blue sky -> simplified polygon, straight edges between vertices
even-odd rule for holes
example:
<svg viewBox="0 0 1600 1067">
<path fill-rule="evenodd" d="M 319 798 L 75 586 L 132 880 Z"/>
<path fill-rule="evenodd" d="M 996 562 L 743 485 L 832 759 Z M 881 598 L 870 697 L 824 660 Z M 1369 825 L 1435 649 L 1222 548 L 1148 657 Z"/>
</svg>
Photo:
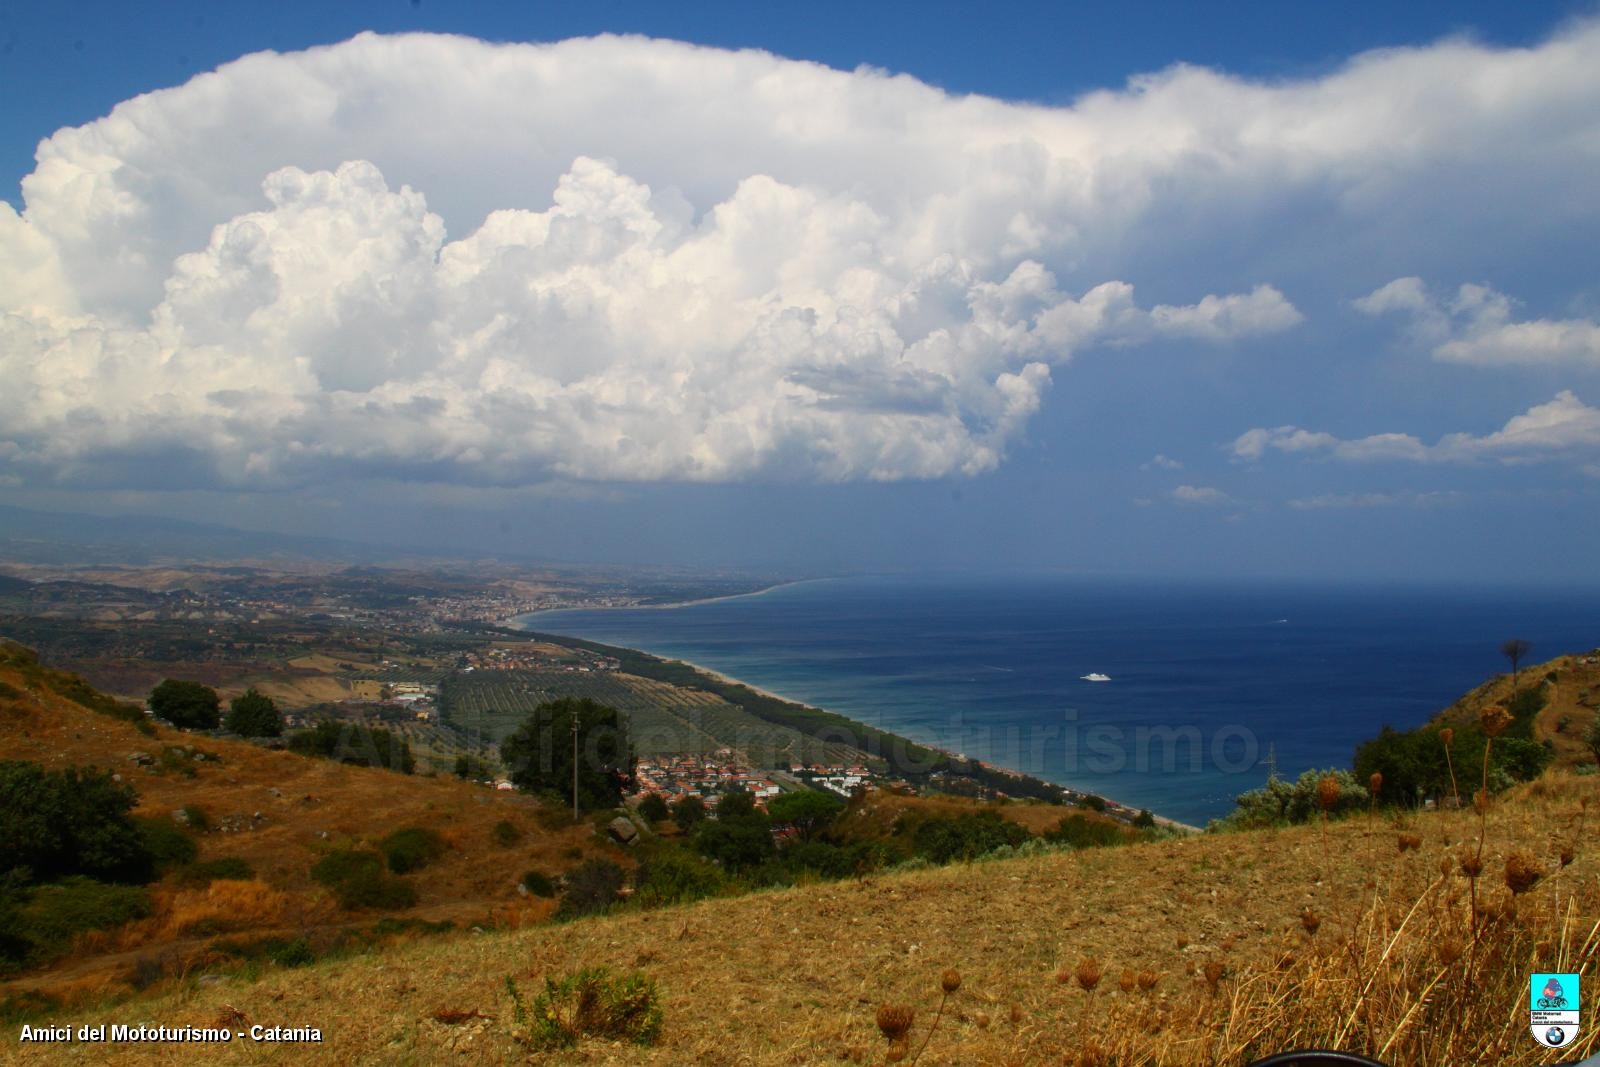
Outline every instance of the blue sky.
<svg viewBox="0 0 1600 1067">
<path fill-rule="evenodd" d="M 45 509 L 175 514 L 257 528 L 606 561 L 825 570 L 1008 567 L 1158 574 L 1565 581 L 1584 572 L 1600 510 L 1600 207 L 1600 28 L 1594 5 L 809 5 L 441 5 L 10 5 L 0 9 L 0 94 L 13 103 L 0 113 L 0 367 L 16 386 L 0 402 L 0 501 Z M 567 40 L 609 31 L 653 40 Z"/>
</svg>

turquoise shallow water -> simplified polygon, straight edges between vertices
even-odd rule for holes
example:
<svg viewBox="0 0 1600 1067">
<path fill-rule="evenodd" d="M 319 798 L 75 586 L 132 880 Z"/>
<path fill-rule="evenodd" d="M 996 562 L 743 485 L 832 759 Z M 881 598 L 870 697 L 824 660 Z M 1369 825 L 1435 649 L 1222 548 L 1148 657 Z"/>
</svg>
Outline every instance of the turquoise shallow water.
<svg viewBox="0 0 1600 1067">
<path fill-rule="evenodd" d="M 1187 585 L 1050 577 L 945 579 L 855 578 L 802 583 L 751 596 L 676 608 L 545 612 L 521 618 L 521 625 L 694 661 L 778 693 L 885 729 L 1198 824 L 1230 811 L 1235 795 L 1264 781 L 1269 752 L 1285 776 L 1313 767 L 1347 766 L 1355 745 L 1385 724 L 1415 726 L 1492 673 L 1508 669 L 1497 648 L 1508 635 L 1531 640 L 1533 662 L 1600 645 L 1600 597 L 1590 590 L 1528 592 L 1418 588 L 1336 588 L 1305 585 Z M 1108 674 L 1110 683 L 1084 681 L 1089 673 Z"/>
</svg>

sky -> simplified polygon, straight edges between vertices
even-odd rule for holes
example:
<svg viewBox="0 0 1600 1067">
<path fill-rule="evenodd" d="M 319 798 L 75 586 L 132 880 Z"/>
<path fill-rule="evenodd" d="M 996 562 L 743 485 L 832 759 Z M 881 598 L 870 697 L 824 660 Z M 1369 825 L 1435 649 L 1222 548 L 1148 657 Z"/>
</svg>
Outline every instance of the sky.
<svg viewBox="0 0 1600 1067">
<path fill-rule="evenodd" d="M 431 4 L 0 5 L 0 504 L 101 514 L 165 514 L 256 529 L 577 561 L 837 572 L 993 568 L 1203 577 L 1589 582 L 1600 502 L 1600 9 L 1592 4 L 653 5 Z"/>
</svg>

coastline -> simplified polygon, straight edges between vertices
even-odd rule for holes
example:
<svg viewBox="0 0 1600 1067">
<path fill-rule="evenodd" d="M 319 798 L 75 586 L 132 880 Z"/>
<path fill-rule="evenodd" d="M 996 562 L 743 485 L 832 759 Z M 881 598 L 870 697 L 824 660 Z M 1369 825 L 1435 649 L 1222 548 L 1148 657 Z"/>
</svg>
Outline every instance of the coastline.
<svg viewBox="0 0 1600 1067">
<path fill-rule="evenodd" d="M 577 610 L 590 611 L 623 610 L 671 610 L 702 605 L 763 596 L 781 589 L 807 584 L 836 580 L 835 578 L 822 577 L 801 579 L 780 582 L 748 592 L 698 598 L 690 600 L 654 604 L 610 605 L 570 609 L 549 609 L 553 611 Z M 544 614 L 548 612 L 537 612 L 531 614 Z M 526 617 L 519 615 L 510 618 Z"/>
<path fill-rule="evenodd" d="M 861 727 L 872 729 L 953 759 L 972 759 L 938 746 L 916 741 L 886 727 L 874 727 L 850 717 L 754 684 L 703 664 L 677 656 L 668 656 L 643 649 L 613 645 L 574 636 L 556 634 L 565 638 L 622 650 L 666 662 L 676 662 L 724 685 L 741 687 L 761 696 L 806 709 L 835 715 Z M 985 761 L 973 761 L 1001 773 L 1046 783 L 1079 795 L 1095 797 L 1126 811 L 1150 810 L 1158 826 L 1187 833 L 1200 833 L 1205 829 L 1161 815 L 1156 811 L 1125 804 L 1115 798 L 1100 792 L 1058 782 Z M 703 603 L 759 595 L 771 589 L 748 594 L 740 594 L 672 605 L 657 605 L 662 608 L 687 606 L 691 603 Z M 513 628 L 531 633 L 533 629 L 516 624 L 515 620 L 530 618 L 530 615 L 520 615 L 506 621 Z M 772 589 L 800 583 L 780 583 Z M 802 581 L 824 581 L 830 579 L 806 579 Z"/>
</svg>

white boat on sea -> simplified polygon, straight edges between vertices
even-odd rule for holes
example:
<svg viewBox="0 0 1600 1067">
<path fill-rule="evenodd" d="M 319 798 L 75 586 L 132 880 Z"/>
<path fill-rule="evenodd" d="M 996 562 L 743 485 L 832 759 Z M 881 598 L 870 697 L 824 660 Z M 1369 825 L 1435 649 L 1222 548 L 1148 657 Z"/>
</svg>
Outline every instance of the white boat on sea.
<svg viewBox="0 0 1600 1067">
<path fill-rule="evenodd" d="M 1095 672 L 1081 676 L 1081 680 L 1092 682 L 1107 682 L 1111 681 L 1111 677 L 1106 674 Z"/>
</svg>

